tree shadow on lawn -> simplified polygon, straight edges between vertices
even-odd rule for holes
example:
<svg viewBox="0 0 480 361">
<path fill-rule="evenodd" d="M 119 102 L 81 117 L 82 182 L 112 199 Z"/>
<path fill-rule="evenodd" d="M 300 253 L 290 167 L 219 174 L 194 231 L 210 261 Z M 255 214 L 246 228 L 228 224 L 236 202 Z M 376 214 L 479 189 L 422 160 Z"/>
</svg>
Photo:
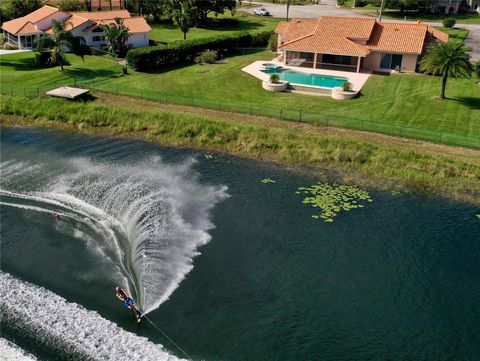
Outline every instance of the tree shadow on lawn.
<svg viewBox="0 0 480 361">
<path fill-rule="evenodd" d="M 84 68 L 70 68 L 66 67 L 63 73 L 69 76 L 73 77 L 82 78 L 90 80 L 94 80 L 96 78 L 110 78 L 115 77 L 115 75 L 119 77 L 121 74 L 121 72 L 110 69 L 95 69 L 95 70 Z"/>
<path fill-rule="evenodd" d="M 37 66 L 34 58 L 26 58 L 11 60 L 5 60 L 0 57 L 0 65 L 2 66 L 14 68 L 17 71 L 25 71 L 38 70 L 43 68 L 38 66 Z"/>
<path fill-rule="evenodd" d="M 447 99 L 459 102 L 464 105 L 471 109 L 480 110 L 480 98 L 472 97 L 467 97 L 459 96 L 461 97 L 451 98 L 447 98 Z"/>
</svg>

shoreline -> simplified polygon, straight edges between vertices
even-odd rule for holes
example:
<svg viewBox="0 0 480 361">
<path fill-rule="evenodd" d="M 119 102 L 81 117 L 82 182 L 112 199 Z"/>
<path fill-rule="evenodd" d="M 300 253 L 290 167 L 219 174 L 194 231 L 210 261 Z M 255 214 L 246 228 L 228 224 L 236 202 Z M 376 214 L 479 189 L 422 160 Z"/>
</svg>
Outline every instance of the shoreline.
<svg viewBox="0 0 480 361">
<path fill-rule="evenodd" d="M 45 98 L 29 100 L 25 98 L 5 96 L 1 106 L 1 126 L 46 128 L 102 136 L 109 136 L 153 142 L 162 146 L 195 149 L 208 152 L 219 152 L 241 157 L 278 164 L 287 170 L 317 176 L 322 180 L 329 174 L 338 174 L 339 181 L 385 191 L 394 190 L 413 190 L 422 193 L 480 206 L 480 151 L 447 146 L 371 133 L 282 121 L 274 119 L 174 105 L 169 106 L 124 96 L 96 93 L 98 98 L 91 102 L 77 103 Z"/>
</svg>

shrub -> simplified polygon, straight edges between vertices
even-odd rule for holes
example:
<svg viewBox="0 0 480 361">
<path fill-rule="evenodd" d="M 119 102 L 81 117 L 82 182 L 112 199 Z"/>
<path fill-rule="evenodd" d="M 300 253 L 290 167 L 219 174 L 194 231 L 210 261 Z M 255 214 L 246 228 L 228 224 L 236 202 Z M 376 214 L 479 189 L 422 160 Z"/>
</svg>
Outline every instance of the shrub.
<svg viewBox="0 0 480 361">
<path fill-rule="evenodd" d="M 268 43 L 268 47 L 272 52 L 276 52 L 277 51 L 278 39 L 278 34 L 275 33 L 271 35 Z"/>
<path fill-rule="evenodd" d="M 239 32 L 228 35 L 220 35 L 213 37 L 173 42 L 165 46 L 156 46 L 133 49 L 129 50 L 126 58 L 129 65 L 139 70 L 150 70 L 172 65 L 189 63 L 193 62 L 198 54 L 206 50 L 216 50 L 218 55 L 225 55 L 233 53 L 240 47 L 251 47 L 266 46 L 272 33 L 271 31 L 262 32 L 251 34 L 247 32 Z"/>
<path fill-rule="evenodd" d="M 199 64 L 211 64 L 215 63 L 216 59 L 217 59 L 218 53 L 216 50 L 204 50 L 195 60 L 195 62 Z"/>
<path fill-rule="evenodd" d="M 473 70 L 478 79 L 480 79 L 480 60 L 476 62 L 473 65 Z"/>
<path fill-rule="evenodd" d="M 35 65 L 38 67 L 45 67 L 50 66 L 52 65 L 51 60 L 51 52 L 49 51 L 43 51 L 39 53 L 35 53 Z"/>
<path fill-rule="evenodd" d="M 448 18 L 446 18 L 442 20 L 442 23 L 444 27 L 450 28 L 454 27 L 456 23 L 456 19 L 452 17 Z"/>
<path fill-rule="evenodd" d="M 6 50 L 18 50 L 18 46 L 17 45 L 13 45 L 9 43 L 8 44 L 7 42 L 3 44 L 3 49 Z"/>
<path fill-rule="evenodd" d="M 342 84 L 342 90 L 345 91 L 351 91 L 352 89 L 352 84 L 348 81 L 346 81 L 346 82 Z"/>
<path fill-rule="evenodd" d="M 270 83 L 275 84 L 279 83 L 280 79 L 279 75 L 277 74 L 271 74 L 270 77 Z"/>
</svg>

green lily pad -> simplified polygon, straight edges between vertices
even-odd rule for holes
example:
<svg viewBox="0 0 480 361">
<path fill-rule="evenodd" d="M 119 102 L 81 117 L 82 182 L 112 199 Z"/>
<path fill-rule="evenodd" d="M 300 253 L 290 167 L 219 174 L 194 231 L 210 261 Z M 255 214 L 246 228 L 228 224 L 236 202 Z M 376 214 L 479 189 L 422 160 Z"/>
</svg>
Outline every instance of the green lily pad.
<svg viewBox="0 0 480 361">
<path fill-rule="evenodd" d="M 270 178 L 265 178 L 260 181 L 265 184 L 272 183 L 276 183 L 276 181 Z"/>
<path fill-rule="evenodd" d="M 351 210 L 365 207 L 363 203 L 368 202 L 369 204 L 372 200 L 368 192 L 353 186 L 324 183 L 318 183 L 308 187 L 299 187 L 295 193 L 306 195 L 302 201 L 305 204 L 310 204 L 313 208 L 317 208 L 321 209 L 321 213 L 312 215 L 312 219 L 321 219 L 325 222 L 329 223 L 333 222 L 338 213 L 343 211 L 348 212 Z"/>
</svg>

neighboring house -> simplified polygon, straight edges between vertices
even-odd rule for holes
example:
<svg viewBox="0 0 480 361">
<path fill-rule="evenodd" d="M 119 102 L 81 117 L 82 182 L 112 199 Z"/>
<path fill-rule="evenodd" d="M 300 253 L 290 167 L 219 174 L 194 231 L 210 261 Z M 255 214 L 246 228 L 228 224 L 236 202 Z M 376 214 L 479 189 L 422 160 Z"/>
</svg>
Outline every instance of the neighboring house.
<svg viewBox="0 0 480 361">
<path fill-rule="evenodd" d="M 130 37 L 127 42 L 127 47 L 134 48 L 149 46 L 149 34 L 152 29 L 150 27 L 143 17 L 132 17 L 127 10 L 106 11 L 94 12 L 64 12 L 54 7 L 47 5 L 23 17 L 19 18 L 3 23 L 2 28 L 5 41 L 22 49 L 31 49 L 35 47 L 34 41 L 36 37 L 42 34 L 52 32 L 52 20 L 67 21 L 67 30 L 71 30 L 74 35 L 83 37 L 87 46 L 104 47 L 108 45 L 108 41 L 105 40 L 103 34 L 103 27 L 108 24 L 114 23 L 114 19 L 117 17 L 124 19 L 124 25 L 129 28 Z"/>
<path fill-rule="evenodd" d="M 126 0 L 88 0 L 87 3 L 91 11 L 113 10 L 125 8 Z"/>
<path fill-rule="evenodd" d="M 451 14 L 455 14 L 467 12 L 473 12 L 478 10 L 479 4 L 479 0 L 436 0 L 426 3 L 425 7 L 418 9 L 421 10 L 426 10 L 433 13 Z"/>
<path fill-rule="evenodd" d="M 358 18 L 325 16 L 318 19 L 293 19 L 289 22 L 280 22 L 275 30 L 278 35 L 278 51 L 282 53 L 282 60 L 288 65 L 315 68 L 324 68 L 359 72 L 363 71 L 389 71 L 396 69 L 414 72 L 420 58 L 425 51 L 428 44 L 433 41 L 448 41 L 448 35 L 423 23 L 403 23 L 379 22 L 371 18 Z"/>
</svg>

